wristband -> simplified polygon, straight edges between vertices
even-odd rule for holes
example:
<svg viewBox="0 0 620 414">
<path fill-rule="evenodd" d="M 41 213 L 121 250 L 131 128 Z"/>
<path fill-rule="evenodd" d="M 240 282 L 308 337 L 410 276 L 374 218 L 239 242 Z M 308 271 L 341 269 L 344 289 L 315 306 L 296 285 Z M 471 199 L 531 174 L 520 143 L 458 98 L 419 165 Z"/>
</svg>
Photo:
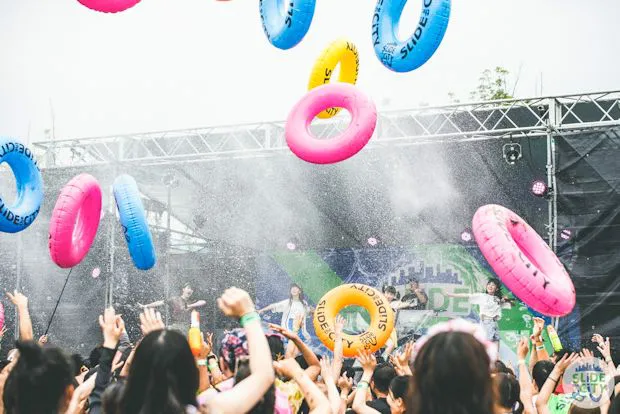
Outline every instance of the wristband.
<svg viewBox="0 0 620 414">
<path fill-rule="evenodd" d="M 207 367 L 209 371 L 210 372 L 211 372 L 219 367 L 216 361 L 214 359 L 213 362 L 208 364 L 207 363 Z"/>
<path fill-rule="evenodd" d="M 544 345 L 539 345 L 541 346 L 536 346 L 536 350 L 539 351 L 541 351 L 545 349 Z"/>
<path fill-rule="evenodd" d="M 207 366 L 207 360 L 205 359 L 199 359 L 197 360 L 196 361 L 197 365 L 200 366 Z"/>
<path fill-rule="evenodd" d="M 260 321 L 261 319 L 259 315 L 256 311 L 253 311 L 242 316 L 239 321 L 241 326 L 244 328 L 249 324 L 255 321 Z"/>
<path fill-rule="evenodd" d="M 520 364 L 524 364 L 525 366 L 526 361 L 523 359 L 519 359 L 518 361 L 518 365 Z"/>
<path fill-rule="evenodd" d="M 365 381 L 360 381 L 357 385 L 357 389 L 363 390 L 361 389 L 367 389 L 369 387 L 369 383 Z"/>
<path fill-rule="evenodd" d="M 555 379 L 550 376 L 547 378 L 550 379 L 556 383 L 557 383 L 557 382 L 559 379 L 560 378 L 556 379 Z"/>
<path fill-rule="evenodd" d="M 612 358 L 610 357 L 606 357 L 605 360 L 607 363 L 611 363 L 612 362 Z"/>
</svg>

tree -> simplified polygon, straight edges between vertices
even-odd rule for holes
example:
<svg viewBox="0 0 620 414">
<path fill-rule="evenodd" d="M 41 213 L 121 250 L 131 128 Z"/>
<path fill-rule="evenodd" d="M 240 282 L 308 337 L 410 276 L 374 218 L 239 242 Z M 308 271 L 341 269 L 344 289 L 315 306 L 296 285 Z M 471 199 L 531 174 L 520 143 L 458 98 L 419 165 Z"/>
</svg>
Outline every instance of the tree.
<svg viewBox="0 0 620 414">
<path fill-rule="evenodd" d="M 498 66 L 493 70 L 487 69 L 483 71 L 479 79 L 479 84 L 475 90 L 470 93 L 470 99 L 476 101 L 483 101 L 503 99 L 511 99 L 513 98 L 512 94 L 508 92 L 507 78 L 510 72 L 502 67 Z"/>
</svg>

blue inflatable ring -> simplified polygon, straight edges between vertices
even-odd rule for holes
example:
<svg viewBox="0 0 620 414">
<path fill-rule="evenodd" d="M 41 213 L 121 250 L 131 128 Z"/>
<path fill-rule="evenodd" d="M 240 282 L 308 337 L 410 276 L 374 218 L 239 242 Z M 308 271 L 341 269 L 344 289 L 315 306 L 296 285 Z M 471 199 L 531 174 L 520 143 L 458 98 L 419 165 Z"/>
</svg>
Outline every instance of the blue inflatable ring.
<svg viewBox="0 0 620 414">
<path fill-rule="evenodd" d="M 113 187 L 113 191 L 120 217 L 120 222 L 123 228 L 124 234 L 128 247 L 130 255 L 135 265 L 138 269 L 145 270 L 151 269 L 156 263 L 156 254 L 151 234 L 148 226 L 145 212 L 136 182 L 130 175 L 121 175 L 114 180 Z"/>
<path fill-rule="evenodd" d="M 316 0 L 260 0 L 260 14 L 264 31 L 271 44 L 280 49 L 286 50 L 291 48 L 298 44 L 304 37 L 308 31 L 313 18 L 315 8 Z"/>
<path fill-rule="evenodd" d="M 0 197 L 0 232 L 15 233 L 22 231 L 31 225 L 38 216 L 43 198 L 43 183 L 40 171 L 31 150 L 18 141 L 6 138 L 0 138 L 0 163 L 5 162 L 9 165 L 15 175 L 17 190 L 17 199 L 13 205 L 7 205 L 4 200 Z"/>
<path fill-rule="evenodd" d="M 375 52 L 380 61 L 388 68 L 396 72 L 409 72 L 421 66 L 430 59 L 439 46 L 447 29 L 451 7 L 451 0 L 422 0 L 423 5 L 422 12 L 418 25 L 409 39 L 403 42 L 399 40 L 397 36 L 400 17 L 407 0 L 378 0 L 372 19 L 372 39 Z"/>
</svg>

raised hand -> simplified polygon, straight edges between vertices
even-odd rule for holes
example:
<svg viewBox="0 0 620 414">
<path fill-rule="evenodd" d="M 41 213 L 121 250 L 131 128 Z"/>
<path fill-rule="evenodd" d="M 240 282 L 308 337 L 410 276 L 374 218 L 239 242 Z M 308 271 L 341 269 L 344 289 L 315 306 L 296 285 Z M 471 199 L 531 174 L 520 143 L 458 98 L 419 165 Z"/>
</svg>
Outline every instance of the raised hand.
<svg viewBox="0 0 620 414">
<path fill-rule="evenodd" d="M 224 293 L 217 301 L 218 306 L 225 315 L 239 318 L 242 316 L 255 311 L 254 303 L 252 301 L 249 295 L 246 291 L 235 287 L 231 287 L 224 292 Z"/>
<path fill-rule="evenodd" d="M 336 334 L 342 334 L 346 321 L 340 314 L 338 314 L 335 319 L 334 329 Z"/>
<path fill-rule="evenodd" d="M 328 356 L 324 356 L 320 361 L 321 371 L 321 378 L 322 376 L 324 382 L 327 384 L 328 380 L 335 381 L 332 374 L 332 365 L 329 357 Z"/>
<path fill-rule="evenodd" d="M 15 289 L 12 295 L 10 292 L 7 292 L 7 295 L 12 303 L 17 307 L 20 308 L 27 308 L 28 304 L 28 298 L 24 295 L 16 290 Z"/>
<path fill-rule="evenodd" d="M 569 355 L 567 354 L 566 354 L 556 363 L 556 367 L 559 369 L 560 373 L 564 372 L 568 366 L 577 361 L 580 357 L 578 353 L 573 353 Z"/>
<path fill-rule="evenodd" d="M 534 317 L 533 319 L 534 325 L 530 339 L 535 340 L 540 337 L 544 328 L 545 323 L 544 319 L 538 317 Z"/>
<path fill-rule="evenodd" d="M 44 344 L 48 343 L 49 338 L 48 335 L 43 335 L 38 339 L 38 343 L 41 345 L 45 345 Z"/>
<path fill-rule="evenodd" d="M 520 360 L 524 360 L 527 356 L 529 351 L 529 343 L 527 339 L 528 338 L 522 337 L 518 343 L 517 352 L 518 357 Z"/>
<path fill-rule="evenodd" d="M 115 314 L 114 308 L 112 307 L 105 309 L 104 314 L 99 316 L 99 324 L 102 330 L 104 341 L 103 345 L 105 348 L 114 349 L 118 343 L 121 335 L 125 327 L 124 322 L 120 316 Z"/>
<path fill-rule="evenodd" d="M 162 330 L 166 327 L 162 320 L 160 312 L 156 312 L 153 308 L 145 308 L 143 312 L 139 315 L 141 324 L 141 329 L 144 336 L 145 336 L 151 332 L 158 330 Z"/>
<path fill-rule="evenodd" d="M 299 337 L 298 336 L 295 332 L 289 330 L 279 325 L 274 324 L 270 323 L 269 325 L 268 323 L 269 328 L 279 333 L 285 337 L 290 340 L 295 340 Z"/>
<path fill-rule="evenodd" d="M 353 382 L 352 378 L 349 378 L 343 373 L 338 380 L 337 384 L 338 388 L 342 391 L 346 389 L 347 393 L 350 392 L 353 387 Z"/>
<path fill-rule="evenodd" d="M 302 368 L 301 368 L 294 358 L 288 358 L 282 360 L 273 362 L 274 369 L 278 374 L 292 379 L 298 374 L 303 372 Z"/>
<path fill-rule="evenodd" d="M 357 358 L 365 372 L 374 372 L 374 370 L 377 365 L 376 357 L 373 353 L 366 351 L 360 351 Z"/>
</svg>

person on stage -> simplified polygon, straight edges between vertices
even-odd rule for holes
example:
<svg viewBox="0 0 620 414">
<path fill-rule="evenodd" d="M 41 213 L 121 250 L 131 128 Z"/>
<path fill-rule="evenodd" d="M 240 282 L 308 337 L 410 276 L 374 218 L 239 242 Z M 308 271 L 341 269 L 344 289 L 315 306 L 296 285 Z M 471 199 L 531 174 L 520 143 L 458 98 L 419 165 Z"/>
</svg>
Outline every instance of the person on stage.
<svg viewBox="0 0 620 414">
<path fill-rule="evenodd" d="M 428 301 L 428 297 L 424 290 L 420 285 L 418 279 L 412 278 L 409 283 L 408 288 L 408 293 L 403 296 L 401 300 L 406 306 L 401 309 L 416 310 L 425 310 L 427 306 Z"/>
<path fill-rule="evenodd" d="M 280 325 L 291 331 L 295 331 L 295 321 L 300 318 L 302 321 L 300 330 L 298 334 L 300 338 L 303 341 L 310 339 L 309 335 L 306 328 L 306 321 L 307 317 L 312 311 L 312 310 L 304 296 L 303 291 L 300 286 L 296 284 L 292 284 L 289 293 L 289 298 L 282 301 L 271 304 L 259 310 L 258 313 L 261 314 L 270 311 L 274 313 L 282 313 L 282 316 Z"/>
<path fill-rule="evenodd" d="M 183 285 L 180 296 L 176 296 L 171 298 L 166 301 L 162 300 L 144 305 L 137 303 L 142 308 L 151 308 L 165 305 L 168 306 L 169 316 L 169 328 L 172 329 L 178 330 L 185 334 L 188 332 L 190 325 L 190 312 L 193 310 L 206 305 L 206 300 L 200 300 L 190 303 L 190 299 L 193 293 L 193 290 L 191 284 L 187 283 Z"/>
<path fill-rule="evenodd" d="M 498 355 L 499 353 L 500 340 L 498 322 L 501 318 L 503 305 L 512 303 L 509 299 L 501 294 L 500 283 L 498 279 L 490 279 L 487 283 L 485 292 L 469 294 L 464 293 L 460 294 L 447 292 L 445 296 L 457 298 L 465 298 L 469 299 L 470 303 L 479 305 L 480 319 L 480 323 L 486 333 L 488 340 L 493 342 L 497 345 Z"/>
</svg>

